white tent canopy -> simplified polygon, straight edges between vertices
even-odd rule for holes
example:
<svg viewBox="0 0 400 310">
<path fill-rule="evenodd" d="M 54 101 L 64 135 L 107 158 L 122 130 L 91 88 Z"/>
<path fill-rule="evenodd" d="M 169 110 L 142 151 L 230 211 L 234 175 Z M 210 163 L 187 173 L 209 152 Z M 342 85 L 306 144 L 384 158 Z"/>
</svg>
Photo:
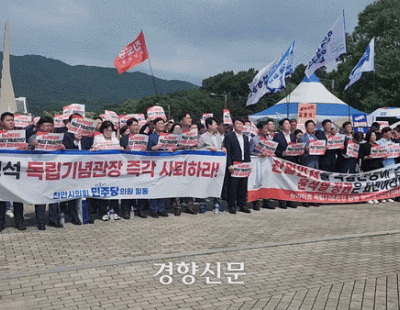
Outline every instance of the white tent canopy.
<svg viewBox="0 0 400 310">
<path fill-rule="evenodd" d="M 290 94 L 278 102 L 277 104 L 286 104 L 287 102 L 296 103 L 322 103 L 341 104 L 346 105 L 346 103 L 339 99 L 326 89 L 314 73 L 309 79 L 305 78 L 303 80 Z"/>
<path fill-rule="evenodd" d="M 319 122 L 325 119 L 330 119 L 333 121 L 346 121 L 350 119 L 352 114 L 361 114 L 363 113 L 349 106 L 326 89 L 314 73 L 309 79 L 306 76 L 301 83 L 287 96 L 271 107 L 261 112 L 249 116 L 249 119 L 254 122 L 268 118 L 275 119 L 282 119 L 287 117 L 292 118 L 297 118 L 298 106 L 299 103 L 317 103 L 317 121 Z"/>
<path fill-rule="evenodd" d="M 380 108 L 368 115 L 368 121 L 370 124 L 380 119 L 380 120 L 385 119 L 400 119 L 400 108 L 392 107 L 383 107 L 385 108 Z"/>
</svg>

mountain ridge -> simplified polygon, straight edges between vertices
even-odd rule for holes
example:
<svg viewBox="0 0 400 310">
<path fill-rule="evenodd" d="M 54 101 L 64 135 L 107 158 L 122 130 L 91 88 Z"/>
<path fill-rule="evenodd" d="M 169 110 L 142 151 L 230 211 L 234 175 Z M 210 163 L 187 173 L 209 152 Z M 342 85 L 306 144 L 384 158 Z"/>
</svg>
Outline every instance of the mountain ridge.
<svg viewBox="0 0 400 310">
<path fill-rule="evenodd" d="M 44 111 L 61 111 L 63 106 L 73 103 L 85 103 L 87 111 L 101 112 L 106 108 L 118 106 L 128 99 L 138 99 L 142 97 L 155 95 L 155 91 L 152 76 L 141 72 L 129 72 L 119 75 L 116 69 L 96 66 L 76 65 L 72 66 L 58 60 L 38 55 L 28 55 L 18 56 L 10 55 L 10 67 L 15 96 L 27 98 L 28 111 L 35 115 L 39 115 Z M 158 94 L 167 94 L 186 89 L 197 88 L 200 87 L 188 82 L 177 80 L 165 80 L 155 77 L 155 82 Z M 4 54 L 0 52 L 1 60 Z M 0 63 L 0 69 L 2 69 L 2 63 Z"/>
</svg>

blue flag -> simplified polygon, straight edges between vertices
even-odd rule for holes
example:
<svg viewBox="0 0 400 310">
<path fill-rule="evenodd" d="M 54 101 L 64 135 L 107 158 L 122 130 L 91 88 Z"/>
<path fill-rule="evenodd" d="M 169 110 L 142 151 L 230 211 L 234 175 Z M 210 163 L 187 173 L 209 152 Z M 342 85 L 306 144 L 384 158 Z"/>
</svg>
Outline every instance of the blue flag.
<svg viewBox="0 0 400 310">
<path fill-rule="evenodd" d="M 374 70 L 374 60 L 375 56 L 374 47 L 374 38 L 373 38 L 367 47 L 367 48 L 358 63 L 354 68 L 349 76 L 350 82 L 346 85 L 345 90 L 351 86 L 361 78 L 363 72 L 375 71 Z"/>
<path fill-rule="evenodd" d="M 285 82 L 285 78 L 289 76 L 293 73 L 294 69 L 293 63 L 294 47 L 295 42 L 294 40 L 289 48 L 283 56 L 277 59 L 259 72 L 254 78 L 252 82 L 248 85 L 251 91 L 248 97 L 246 105 L 251 105 L 257 103 L 261 97 L 267 93 L 274 93 L 278 92 L 282 90 L 286 87 Z"/>
<path fill-rule="evenodd" d="M 285 78 L 289 76 L 293 73 L 294 69 L 293 65 L 294 47 L 295 42 L 293 42 L 289 48 L 280 60 L 276 68 L 269 76 L 265 82 L 266 87 L 269 93 L 275 93 L 283 90 L 286 86 L 285 82 Z"/>
</svg>

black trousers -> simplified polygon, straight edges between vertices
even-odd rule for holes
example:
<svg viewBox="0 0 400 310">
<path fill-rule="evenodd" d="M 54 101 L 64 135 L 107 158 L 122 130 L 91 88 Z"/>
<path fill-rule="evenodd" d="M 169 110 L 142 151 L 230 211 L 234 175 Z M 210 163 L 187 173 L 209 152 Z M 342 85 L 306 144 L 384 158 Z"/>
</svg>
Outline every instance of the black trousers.
<svg viewBox="0 0 400 310">
<path fill-rule="evenodd" d="M 79 219 L 76 200 L 71 200 L 73 201 L 69 201 L 61 202 L 60 205 L 60 210 L 66 215 L 67 215 L 71 216 L 72 220 L 78 221 Z M 50 212 L 50 209 L 49 210 Z"/>
<path fill-rule="evenodd" d="M 22 223 L 24 222 L 23 211 L 23 203 L 15 202 L 13 203 L 14 211 L 14 219 L 16 223 Z M 6 203 L 6 201 L 0 201 L 0 226 L 3 226 L 5 223 Z"/>
<path fill-rule="evenodd" d="M 60 221 L 60 207 L 58 203 L 51 203 L 53 204 L 49 204 L 49 221 L 52 222 L 59 223 Z M 45 224 L 45 216 L 46 204 L 38 204 L 40 205 L 35 205 L 35 213 L 38 225 L 39 224 Z"/>
<path fill-rule="evenodd" d="M 226 172 L 230 175 L 228 175 L 228 206 L 230 210 L 236 209 L 236 204 L 240 209 L 246 207 L 247 197 L 247 188 L 248 178 L 239 178 L 231 177 L 229 171 Z"/>
</svg>

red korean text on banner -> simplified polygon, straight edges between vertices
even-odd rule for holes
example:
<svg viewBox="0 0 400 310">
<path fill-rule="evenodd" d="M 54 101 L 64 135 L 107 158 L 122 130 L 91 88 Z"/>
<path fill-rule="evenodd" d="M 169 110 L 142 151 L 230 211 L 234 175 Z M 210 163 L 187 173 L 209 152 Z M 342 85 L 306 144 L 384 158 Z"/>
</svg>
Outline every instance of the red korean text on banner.
<svg viewBox="0 0 400 310">
<path fill-rule="evenodd" d="M 201 119 L 200 118 L 201 124 L 205 125 L 205 121 L 207 118 L 211 118 L 213 117 L 213 113 L 203 113 L 203 115 Z"/>
<path fill-rule="evenodd" d="M 65 127 L 65 125 L 63 121 L 64 120 L 68 120 L 68 115 L 60 114 L 55 114 L 54 117 L 54 127 L 56 128 L 60 128 Z"/>
<path fill-rule="evenodd" d="M 358 158 L 360 145 L 350 140 L 347 145 L 347 154 L 349 157 Z"/>
<path fill-rule="evenodd" d="M 35 147 L 35 150 L 51 151 L 55 151 L 61 149 L 62 149 L 62 143 L 64 135 L 64 133 L 52 133 L 40 132 L 41 131 L 37 132 L 36 139 L 37 143 Z"/>
<path fill-rule="evenodd" d="M 74 103 L 63 107 L 63 114 L 69 116 L 73 114 L 79 114 L 83 116 L 85 116 L 85 106 L 84 104 Z"/>
<path fill-rule="evenodd" d="M 378 125 L 379 124 L 381 129 L 387 127 L 389 127 L 389 122 L 387 121 L 377 121 Z"/>
<path fill-rule="evenodd" d="M 309 155 L 324 155 L 326 150 L 326 140 L 311 140 L 309 144 Z"/>
<path fill-rule="evenodd" d="M 386 147 L 375 144 L 371 147 L 371 151 L 370 156 L 373 158 L 382 158 L 387 157 L 387 152 Z"/>
<path fill-rule="evenodd" d="M 248 136 L 256 136 L 258 133 L 258 128 L 253 124 L 255 123 L 249 122 L 252 124 L 248 125 L 244 125 L 243 128 L 243 133 Z"/>
<path fill-rule="evenodd" d="M 326 138 L 328 138 L 326 146 L 328 150 L 337 149 L 343 149 L 344 147 L 345 135 L 331 135 Z"/>
<path fill-rule="evenodd" d="M 251 167 L 251 163 L 245 162 L 247 163 L 241 162 L 234 162 L 233 167 L 234 171 L 231 173 L 231 177 L 240 178 L 246 178 L 250 176 L 252 169 Z"/>
<path fill-rule="evenodd" d="M 141 32 L 137 38 L 132 42 L 125 47 L 119 54 L 114 61 L 114 65 L 119 73 L 120 74 L 139 64 L 149 58 L 143 32 Z"/>
<path fill-rule="evenodd" d="M 259 142 L 256 145 L 255 149 L 261 153 L 263 153 L 265 152 L 267 156 L 274 156 L 274 154 L 279 143 L 275 142 L 276 141 L 271 141 L 265 138 L 260 138 Z"/>
<path fill-rule="evenodd" d="M 32 116 L 30 115 L 26 115 L 14 114 L 15 127 L 20 128 L 24 128 L 31 124 L 32 120 Z"/>
<path fill-rule="evenodd" d="M 387 152 L 388 158 L 396 158 L 400 157 L 400 145 L 397 143 L 390 143 L 386 145 L 387 149 Z"/>
<path fill-rule="evenodd" d="M 10 131 L 0 130 L 0 149 L 16 149 L 16 150 L 20 149 L 21 150 L 26 149 L 27 146 L 26 141 L 26 134 L 25 130 L 12 130 Z"/>
<path fill-rule="evenodd" d="M 179 136 L 180 135 L 161 132 L 159 136 L 158 145 L 162 148 L 160 149 L 166 151 L 172 149 L 176 149 L 179 141 Z"/>
<path fill-rule="evenodd" d="M 228 109 L 224 109 L 223 112 L 223 122 L 224 124 L 233 125 L 233 123 L 230 115 L 230 111 Z"/>
<path fill-rule="evenodd" d="M 157 118 L 162 118 L 163 120 L 167 120 L 163 107 L 159 106 L 153 106 L 147 109 L 147 116 L 149 120 L 153 120 Z"/>
<path fill-rule="evenodd" d="M 120 127 L 127 125 L 127 121 L 132 118 L 134 118 L 139 121 L 141 120 L 145 120 L 144 115 L 145 114 L 138 113 L 140 114 L 136 114 L 120 115 L 119 117 L 119 121 Z"/>
<path fill-rule="evenodd" d="M 307 143 L 300 143 L 290 142 L 287 147 L 286 152 L 286 156 L 303 156 L 306 144 Z"/>
<path fill-rule="evenodd" d="M 148 138 L 149 137 L 148 135 L 140 134 L 130 134 L 129 137 L 128 150 L 135 151 L 145 151 L 147 150 Z"/>
<path fill-rule="evenodd" d="M 317 108 L 316 104 L 310 103 L 299 103 L 298 106 L 298 111 L 297 124 L 298 122 L 297 128 L 303 130 L 304 132 L 305 128 L 305 122 L 308 120 L 312 120 L 316 123 L 316 112 Z"/>
<path fill-rule="evenodd" d="M 69 132 L 75 134 L 82 134 L 82 136 L 86 136 L 90 137 L 93 136 L 96 131 L 97 121 L 95 120 L 90 119 L 86 118 L 82 118 L 74 117 L 69 124 L 68 131 Z"/>
<path fill-rule="evenodd" d="M 193 129 L 191 130 L 184 130 L 181 135 L 179 141 L 179 146 L 182 147 L 186 148 L 195 147 L 198 145 L 198 133 L 197 129 Z"/>
</svg>

